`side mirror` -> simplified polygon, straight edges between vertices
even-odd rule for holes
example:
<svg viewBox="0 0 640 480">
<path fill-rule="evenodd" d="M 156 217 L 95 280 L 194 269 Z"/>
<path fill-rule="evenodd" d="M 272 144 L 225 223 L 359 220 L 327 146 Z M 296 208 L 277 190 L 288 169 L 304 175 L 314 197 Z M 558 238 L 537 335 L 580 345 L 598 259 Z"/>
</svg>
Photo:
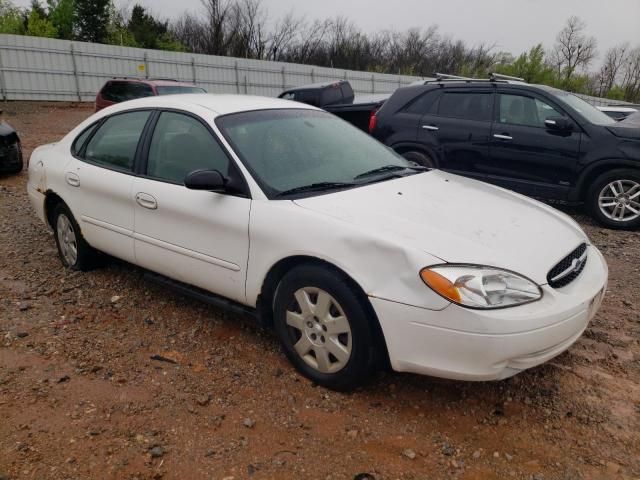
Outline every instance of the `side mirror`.
<svg viewBox="0 0 640 480">
<path fill-rule="evenodd" d="M 202 190 L 222 193 L 226 191 L 226 181 L 222 174 L 217 170 L 198 170 L 188 174 L 184 181 L 185 187 L 192 190 Z"/>
<path fill-rule="evenodd" d="M 568 118 L 559 116 L 549 117 L 544 122 L 547 129 L 561 131 L 568 131 L 573 129 L 573 123 Z"/>
</svg>

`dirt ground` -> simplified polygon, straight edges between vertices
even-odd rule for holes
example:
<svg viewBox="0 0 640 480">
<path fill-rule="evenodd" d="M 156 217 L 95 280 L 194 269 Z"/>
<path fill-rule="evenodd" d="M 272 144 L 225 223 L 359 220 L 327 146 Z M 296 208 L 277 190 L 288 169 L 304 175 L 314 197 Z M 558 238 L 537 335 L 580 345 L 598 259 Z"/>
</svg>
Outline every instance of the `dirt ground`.
<svg viewBox="0 0 640 480">
<path fill-rule="evenodd" d="M 0 178 L 0 479 L 364 479 L 525 479 L 530 480 L 640 478 L 640 233 L 603 230 L 578 212 L 572 212 L 607 258 L 611 279 L 602 309 L 581 339 L 569 351 L 545 365 L 498 383 L 465 383 L 389 372 L 380 374 L 370 385 L 351 394 L 335 393 L 313 385 L 287 363 L 274 336 L 245 319 L 188 299 L 146 280 L 138 268 L 116 261 L 90 273 L 73 273 L 62 268 L 51 233 L 34 216 L 25 193 L 26 174 Z M 4 117 L 20 132 L 27 157 L 35 146 L 55 141 L 92 112 L 90 106 L 32 103 L 6 103 Z"/>
</svg>

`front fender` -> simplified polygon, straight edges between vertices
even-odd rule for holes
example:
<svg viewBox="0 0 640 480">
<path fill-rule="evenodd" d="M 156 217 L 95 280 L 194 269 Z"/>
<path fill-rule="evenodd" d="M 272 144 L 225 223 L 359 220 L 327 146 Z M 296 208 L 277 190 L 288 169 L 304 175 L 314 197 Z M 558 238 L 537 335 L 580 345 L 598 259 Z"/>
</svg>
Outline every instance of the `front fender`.
<svg viewBox="0 0 640 480">
<path fill-rule="evenodd" d="M 368 296 L 416 306 L 433 310 L 440 310 L 446 307 L 449 303 L 426 286 L 419 277 L 420 268 L 443 261 L 426 253 L 399 245 L 383 233 L 383 228 L 376 232 L 370 232 L 331 217 L 300 207 L 289 201 L 253 201 L 250 222 L 250 249 L 246 284 L 247 304 L 255 307 L 265 279 L 272 267 L 288 257 L 301 256 L 316 258 L 335 266 L 351 277 Z"/>
</svg>

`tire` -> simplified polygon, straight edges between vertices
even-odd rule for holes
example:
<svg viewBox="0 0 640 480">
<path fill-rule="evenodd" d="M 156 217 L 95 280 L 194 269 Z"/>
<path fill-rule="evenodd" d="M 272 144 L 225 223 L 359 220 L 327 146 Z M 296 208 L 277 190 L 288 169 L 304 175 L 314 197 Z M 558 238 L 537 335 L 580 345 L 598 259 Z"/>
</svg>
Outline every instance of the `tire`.
<svg viewBox="0 0 640 480">
<path fill-rule="evenodd" d="M 366 302 L 345 275 L 321 265 L 301 265 L 293 269 L 284 276 L 277 289 L 274 304 L 274 326 L 286 355 L 297 370 L 317 384 L 337 391 L 349 391 L 363 383 L 376 371 L 376 359 L 381 353 L 368 313 Z"/>
<path fill-rule="evenodd" d="M 84 239 L 80 229 L 75 219 L 67 206 L 62 203 L 58 203 L 54 208 L 52 225 L 59 255 L 64 266 L 73 270 L 84 271 L 88 271 L 94 268 L 97 264 L 98 254 Z"/>
<path fill-rule="evenodd" d="M 435 163 L 432 158 L 428 155 L 421 152 L 415 151 L 409 151 L 401 154 L 405 159 L 418 165 L 423 166 L 429 168 L 435 168 Z"/>
<path fill-rule="evenodd" d="M 640 171 L 631 169 L 616 169 L 598 176 L 589 189 L 585 201 L 589 213 L 597 222 L 606 227 L 614 229 L 635 229 L 640 227 Z"/>
</svg>

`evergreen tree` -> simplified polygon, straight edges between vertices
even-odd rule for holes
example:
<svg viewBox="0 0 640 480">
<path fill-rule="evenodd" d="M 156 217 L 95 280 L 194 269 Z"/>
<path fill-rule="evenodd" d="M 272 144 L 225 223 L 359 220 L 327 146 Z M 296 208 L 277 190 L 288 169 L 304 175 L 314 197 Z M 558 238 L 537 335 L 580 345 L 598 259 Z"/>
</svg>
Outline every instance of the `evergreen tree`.
<svg viewBox="0 0 640 480">
<path fill-rule="evenodd" d="M 75 38 L 82 41 L 98 43 L 105 43 L 107 39 L 110 14 L 111 0 L 75 0 Z"/>
</svg>

